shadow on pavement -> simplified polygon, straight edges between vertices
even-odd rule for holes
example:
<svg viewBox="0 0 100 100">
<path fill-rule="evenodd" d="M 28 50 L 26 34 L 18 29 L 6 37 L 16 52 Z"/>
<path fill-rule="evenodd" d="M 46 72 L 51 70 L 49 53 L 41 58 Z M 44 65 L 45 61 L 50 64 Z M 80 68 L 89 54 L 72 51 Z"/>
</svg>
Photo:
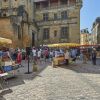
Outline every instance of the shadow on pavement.
<svg viewBox="0 0 100 100">
<path fill-rule="evenodd" d="M 40 75 L 39 74 L 46 69 L 44 68 L 47 68 L 48 64 L 43 64 L 45 65 L 37 65 L 38 69 L 38 71 L 34 72 L 31 71 L 31 74 L 27 74 L 23 73 L 22 78 L 24 80 L 32 80 L 36 78 L 34 77 L 43 77 Z M 32 70 L 32 69 L 31 68 L 31 70 Z"/>
<path fill-rule="evenodd" d="M 61 66 L 59 67 L 67 69 L 72 70 L 78 73 L 87 73 L 96 74 L 100 74 L 100 65 L 93 65 L 89 63 L 85 64 L 80 63 L 78 64 L 77 62 L 76 64 L 72 64 L 67 66 L 65 65 L 66 66 Z"/>
<path fill-rule="evenodd" d="M 10 89 L 11 87 L 20 85 L 25 84 L 23 80 L 22 79 L 18 77 L 13 77 L 15 78 L 10 78 L 6 80 L 7 82 L 2 84 L 3 89 Z M 1 87 L 0 89 L 1 91 Z M 2 100 L 1 98 L 0 100 Z M 6 92 L 7 92 L 7 91 L 6 90 Z"/>
<path fill-rule="evenodd" d="M 0 100 L 7 100 L 3 97 L 4 95 L 14 92 L 10 89 L 6 89 L 8 90 L 3 90 L 0 94 Z"/>
<path fill-rule="evenodd" d="M 0 100 L 7 100 L 2 96 L 0 96 Z"/>
<path fill-rule="evenodd" d="M 40 65 L 39 70 L 37 72 L 33 72 L 30 74 L 25 74 L 26 71 L 27 73 L 27 66 L 22 68 L 19 68 L 19 71 L 16 77 L 8 79 L 7 80 L 8 84 L 3 84 L 3 88 L 5 89 L 9 88 L 20 85 L 25 84 L 25 80 L 32 80 L 36 78 L 34 77 L 41 77 L 43 76 L 39 75 L 48 65 L 49 64 L 43 64 L 45 65 Z M 31 71 L 33 70 L 31 69 L 30 69 Z M 25 71 L 25 69 L 26 69 L 26 70 Z M 1 99 L 0 98 L 0 100 L 1 100 Z"/>
<path fill-rule="evenodd" d="M 20 85 L 25 84 L 25 83 L 21 77 L 17 76 L 15 78 L 11 78 L 7 80 L 8 82 L 8 87 L 10 88 L 11 87 Z M 6 87 L 7 87 L 7 86 L 6 85 Z"/>
</svg>

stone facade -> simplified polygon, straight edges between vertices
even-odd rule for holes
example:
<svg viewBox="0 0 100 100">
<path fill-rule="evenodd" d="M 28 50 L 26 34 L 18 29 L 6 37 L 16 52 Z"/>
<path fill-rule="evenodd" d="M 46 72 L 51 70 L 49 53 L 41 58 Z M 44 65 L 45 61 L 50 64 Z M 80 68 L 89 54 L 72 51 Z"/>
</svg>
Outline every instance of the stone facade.
<svg viewBox="0 0 100 100">
<path fill-rule="evenodd" d="M 12 34 L 12 30 L 13 32 L 12 27 L 12 26 L 10 22 L 10 19 L 8 18 L 2 19 L 4 18 L 0 18 L 0 23 L 3 23 L 1 24 L 0 25 L 0 35 L 2 35 L 2 37 L 11 38 Z"/>
<path fill-rule="evenodd" d="M 14 37 L 18 44 L 17 47 L 22 47 L 38 45 L 50 43 L 54 43 L 69 42 L 79 43 L 80 41 L 80 10 L 82 6 L 82 0 L 0 0 L 0 19 L 4 20 L 8 18 L 10 21 L 9 26 L 13 27 L 12 28 L 11 32 L 14 36 Z M 3 36 L 1 35 L 0 35 L 1 37 Z"/>
<path fill-rule="evenodd" d="M 100 44 L 100 17 L 98 17 L 93 24 L 92 29 L 93 38 L 93 42 L 91 43 L 96 44 Z"/>
<path fill-rule="evenodd" d="M 65 42 L 79 43 L 80 41 L 80 10 L 82 6 L 82 0 L 62 0 L 64 1 L 60 0 L 48 0 L 42 1 L 44 0 L 40 1 L 38 0 L 38 3 L 36 0 L 35 5 L 35 19 L 39 28 L 39 31 L 38 36 L 40 44 L 56 43 Z"/>
<path fill-rule="evenodd" d="M 82 29 L 80 33 L 80 44 L 83 45 L 91 45 L 92 43 L 92 35 L 93 34 L 89 33 L 88 29 Z"/>
<path fill-rule="evenodd" d="M 0 23 L 3 23 L 1 24 L 0 25 L 0 35 L 1 37 L 10 39 L 14 42 L 12 43 L 13 47 L 18 47 L 20 45 L 17 45 L 21 43 L 21 41 L 18 41 L 18 34 L 15 32 L 14 31 L 11 21 L 9 17 L 8 18 L 4 17 L 6 18 L 0 18 Z"/>
<path fill-rule="evenodd" d="M 32 44 L 36 45 L 35 40 L 36 37 L 37 39 L 37 34 L 36 36 L 37 30 L 33 21 L 33 0 L 29 1 L 31 0 L 0 0 L 0 19 L 4 20 L 2 21 L 5 22 L 5 26 L 6 26 L 8 25 L 9 26 L 12 28 L 8 33 L 12 33 L 12 35 L 11 35 L 12 37 L 9 37 L 14 41 L 12 42 L 17 44 L 13 44 L 13 47 L 23 47 L 32 46 Z M 0 36 L 3 37 L 5 37 L 1 35 L 4 33 L 1 27 L 3 25 L 0 25 L 0 31 L 2 31 L 3 33 L 2 33 L 0 32 Z M 34 37 L 34 41 L 33 40 L 32 35 L 32 34 L 33 30 L 35 35 Z M 8 24 L 6 25 L 6 19 L 8 21 L 7 23 L 9 22 L 9 25 Z M 33 42 L 35 42 L 33 43 L 31 42 Z"/>
</svg>

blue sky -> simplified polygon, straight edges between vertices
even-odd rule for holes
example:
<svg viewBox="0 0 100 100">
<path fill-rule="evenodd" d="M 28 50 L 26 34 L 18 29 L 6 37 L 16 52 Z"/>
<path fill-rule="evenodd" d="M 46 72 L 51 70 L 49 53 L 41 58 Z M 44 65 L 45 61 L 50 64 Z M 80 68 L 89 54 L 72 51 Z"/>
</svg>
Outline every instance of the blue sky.
<svg viewBox="0 0 100 100">
<path fill-rule="evenodd" d="M 80 21 L 81 19 L 81 25 L 80 23 L 81 26 L 80 27 L 81 29 L 88 28 L 91 33 L 91 31 L 92 25 L 96 18 L 97 17 L 99 17 L 100 15 L 100 0 L 83 0 L 83 7 L 81 9 L 81 16 Z"/>
</svg>

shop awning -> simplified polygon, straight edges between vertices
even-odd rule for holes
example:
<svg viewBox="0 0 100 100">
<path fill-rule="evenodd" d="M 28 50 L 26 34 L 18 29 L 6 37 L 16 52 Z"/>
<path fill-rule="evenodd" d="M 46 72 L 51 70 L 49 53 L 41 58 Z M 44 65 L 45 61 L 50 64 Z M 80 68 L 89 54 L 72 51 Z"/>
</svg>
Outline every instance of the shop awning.
<svg viewBox="0 0 100 100">
<path fill-rule="evenodd" d="M 57 44 L 49 44 L 46 46 L 51 47 L 79 47 L 81 45 L 77 43 L 59 43 Z"/>
<path fill-rule="evenodd" d="M 8 39 L 0 37 L 0 44 L 12 44 L 12 40 L 10 39 Z"/>
</svg>

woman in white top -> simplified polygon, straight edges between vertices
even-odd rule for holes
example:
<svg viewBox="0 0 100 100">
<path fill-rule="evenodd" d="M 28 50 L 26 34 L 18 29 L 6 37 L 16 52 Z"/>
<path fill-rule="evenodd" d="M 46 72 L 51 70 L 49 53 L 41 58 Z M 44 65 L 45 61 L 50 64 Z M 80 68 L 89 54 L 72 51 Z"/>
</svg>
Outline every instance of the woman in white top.
<svg viewBox="0 0 100 100">
<path fill-rule="evenodd" d="M 40 61 L 41 55 L 41 51 L 40 50 L 37 52 L 38 60 L 38 64 Z"/>
</svg>

